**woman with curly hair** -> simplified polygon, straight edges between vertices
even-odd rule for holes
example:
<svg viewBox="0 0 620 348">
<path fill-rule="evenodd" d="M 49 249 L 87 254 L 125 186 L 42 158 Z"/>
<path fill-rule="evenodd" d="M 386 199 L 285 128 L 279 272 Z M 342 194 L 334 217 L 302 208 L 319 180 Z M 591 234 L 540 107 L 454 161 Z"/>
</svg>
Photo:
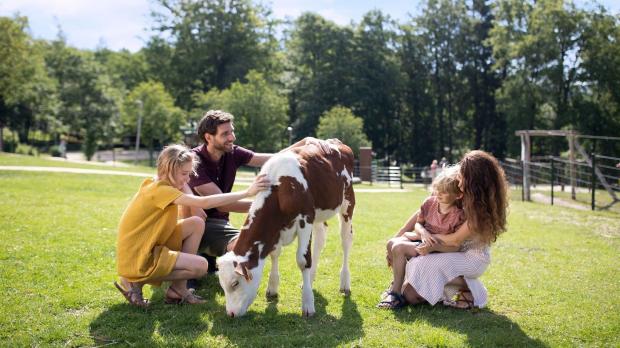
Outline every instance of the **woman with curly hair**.
<svg viewBox="0 0 620 348">
<path fill-rule="evenodd" d="M 466 309 L 485 306 L 487 299 L 487 291 L 478 278 L 483 274 L 490 262 L 489 250 L 491 245 L 506 228 L 506 219 L 508 204 L 508 187 L 503 170 L 495 157 L 484 151 L 477 150 L 466 153 L 460 163 L 460 170 L 457 176 L 459 187 L 463 194 L 462 199 L 466 222 L 452 234 L 432 235 L 427 242 L 418 247 L 418 253 L 423 256 L 410 259 L 407 264 L 402 289 L 402 293 L 405 301 L 412 304 L 427 302 L 432 305 L 440 301 L 445 305 Z M 419 213 L 415 212 L 400 230 L 397 236 L 413 230 Z M 428 253 L 429 248 L 441 251 L 440 253 Z M 388 251 L 392 246 L 388 242 Z"/>
</svg>

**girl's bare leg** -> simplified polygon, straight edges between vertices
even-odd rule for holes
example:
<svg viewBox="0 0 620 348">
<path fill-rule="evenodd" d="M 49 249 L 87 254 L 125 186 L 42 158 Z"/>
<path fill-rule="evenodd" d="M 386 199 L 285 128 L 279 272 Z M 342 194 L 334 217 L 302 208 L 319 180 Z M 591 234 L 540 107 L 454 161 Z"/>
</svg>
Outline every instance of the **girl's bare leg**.
<svg viewBox="0 0 620 348">
<path fill-rule="evenodd" d="M 418 256 L 416 249 L 417 244 L 413 243 L 408 240 L 407 242 L 400 242 L 393 245 L 392 251 L 393 263 L 392 261 L 393 277 L 393 282 L 391 287 L 392 291 L 400 294 L 402 291 L 402 287 L 404 280 L 406 265 L 408 258 Z"/>
<path fill-rule="evenodd" d="M 406 285 L 403 292 L 403 295 L 409 304 L 417 304 L 425 302 L 425 299 L 418 294 L 417 292 L 410 284 L 406 284 Z"/>
<path fill-rule="evenodd" d="M 392 250 L 395 244 L 403 242 L 406 242 L 411 241 L 407 238 L 402 236 L 398 236 L 400 237 L 395 237 L 390 239 L 387 243 L 386 245 L 387 253 L 386 258 L 388 266 L 388 267 L 392 267 Z"/>
<path fill-rule="evenodd" d="M 204 274 L 195 277 L 188 274 L 191 273 L 196 274 L 199 270 L 203 261 L 199 260 L 200 259 L 204 260 L 204 264 L 208 266 L 205 259 L 196 255 L 204 230 L 205 221 L 198 217 L 190 217 L 182 221 L 182 245 L 181 252 L 187 254 L 195 256 L 182 261 L 182 265 L 186 261 L 190 263 L 187 268 L 180 268 L 178 274 L 175 274 L 176 280 L 173 280 L 171 285 L 177 293 L 184 295 L 187 291 L 187 279 L 192 279 L 202 277 Z M 169 276 L 173 275 L 177 269 L 175 264 L 175 268 Z M 182 254 L 178 255 L 180 259 Z M 177 264 L 180 262 L 177 258 Z"/>
<path fill-rule="evenodd" d="M 414 304 L 422 303 L 426 301 L 422 296 L 420 296 L 417 292 L 410 284 L 406 284 L 403 294 L 405 298 L 409 303 Z M 465 292 L 469 292 L 469 288 L 468 288 L 466 283 L 462 276 L 460 276 L 450 281 L 447 285 L 452 285 L 460 287 Z M 473 297 L 470 298 L 473 302 Z"/>
</svg>

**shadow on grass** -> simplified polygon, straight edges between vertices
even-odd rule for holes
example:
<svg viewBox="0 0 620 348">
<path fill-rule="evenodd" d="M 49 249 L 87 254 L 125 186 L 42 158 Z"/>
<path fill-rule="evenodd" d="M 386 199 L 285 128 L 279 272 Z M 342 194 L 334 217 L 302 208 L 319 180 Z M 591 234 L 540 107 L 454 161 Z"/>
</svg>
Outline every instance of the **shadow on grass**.
<svg viewBox="0 0 620 348">
<path fill-rule="evenodd" d="M 155 345 L 195 345 L 207 340 L 209 345 L 235 345 L 241 347 L 264 347 L 297 345 L 329 347 L 340 346 L 361 338 L 363 321 L 356 305 L 349 297 L 343 298 L 341 318 L 326 313 L 327 300 L 320 294 L 315 292 L 315 301 L 316 315 L 311 318 L 301 317 L 301 308 L 299 313 L 279 313 L 276 301 L 269 302 L 263 312 L 254 306 L 246 316 L 239 318 L 230 318 L 226 315 L 225 307 L 216 301 L 216 294 L 222 292 L 215 276 L 203 283 L 199 294 L 207 300 L 206 304 L 194 306 L 175 306 L 163 304 L 163 290 L 156 290 L 153 295 L 151 307 L 146 310 L 133 307 L 126 303 L 114 305 L 103 312 L 90 323 L 90 332 L 97 345 L 117 344 L 146 346 Z"/>
<path fill-rule="evenodd" d="M 468 311 L 446 307 L 440 304 L 433 306 L 426 304 L 406 307 L 402 310 L 394 312 L 396 319 L 403 322 L 424 321 L 435 327 L 442 327 L 454 332 L 466 335 L 467 339 L 466 346 L 489 346 L 493 347 L 502 346 L 529 347 L 548 347 L 541 341 L 530 337 L 514 322 L 507 317 L 485 308 Z"/>
<path fill-rule="evenodd" d="M 111 306 L 90 323 L 90 333 L 97 346 L 112 344 L 150 346 L 165 344 L 187 344 L 192 342 L 209 329 L 208 322 L 203 320 L 203 312 L 210 311 L 212 307 L 216 307 L 213 295 L 206 305 L 190 306 L 165 305 L 163 300 L 165 288 L 154 290 L 150 300 L 151 304 L 148 309 L 142 309 L 132 306 L 125 302 Z"/>
<path fill-rule="evenodd" d="M 230 342 L 239 347 L 310 346 L 330 347 L 341 346 L 359 339 L 362 335 L 362 328 L 363 320 L 355 303 L 348 297 L 344 297 L 341 311 L 342 315 L 339 319 L 326 313 L 327 300 L 319 293 L 315 292 L 315 302 L 316 314 L 310 318 L 301 317 L 301 307 L 298 313 L 278 313 L 276 301 L 269 303 L 264 313 L 252 311 L 242 318 L 229 318 L 225 316 L 215 316 L 211 335 L 225 336 Z"/>
</svg>

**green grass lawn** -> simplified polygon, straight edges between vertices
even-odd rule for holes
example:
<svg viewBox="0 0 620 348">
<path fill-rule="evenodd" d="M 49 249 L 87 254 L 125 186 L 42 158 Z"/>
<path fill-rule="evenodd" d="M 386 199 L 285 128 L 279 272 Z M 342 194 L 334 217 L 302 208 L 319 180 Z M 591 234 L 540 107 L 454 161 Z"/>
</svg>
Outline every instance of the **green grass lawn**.
<svg viewBox="0 0 620 348">
<path fill-rule="evenodd" d="M 573 204 L 577 204 L 582 206 L 586 209 L 591 209 L 592 195 L 591 191 L 587 192 L 577 191 L 574 200 L 572 198 L 570 187 L 566 186 L 564 191 L 561 191 L 559 187 L 554 187 L 554 199 L 560 199 Z M 597 210 L 607 210 L 620 215 L 620 201 L 613 204 L 613 198 L 605 189 L 597 189 L 595 193 L 595 205 Z M 550 199 L 551 195 L 550 189 L 535 189 L 530 192 L 542 193 Z M 617 197 L 620 197 L 620 192 L 616 191 L 615 193 Z M 519 190 L 519 195 L 521 194 Z"/>
<path fill-rule="evenodd" d="M 384 244 L 427 194 L 422 188 L 405 193 L 358 193 L 354 222 L 355 238 L 351 257 L 352 295 L 346 299 L 338 293 L 341 255 L 337 223 L 333 221 L 315 285 L 316 315 L 311 318 L 301 318 L 301 277 L 294 260 L 294 245 L 289 246 L 282 255 L 280 297 L 278 303 L 264 300 L 267 279 L 262 280 L 259 295 L 245 317 L 232 319 L 226 316 L 223 295 L 216 278 L 211 276 L 203 280 L 199 294 L 207 299 L 207 304 L 194 306 L 172 306 L 163 304 L 162 290 L 148 288 L 146 294 L 154 303 L 147 311 L 129 306 L 111 283 L 116 279 L 114 259 L 116 228 L 119 216 L 142 180 L 136 177 L 0 171 L 0 346 L 230 346 L 253 347 L 308 346 L 326 347 L 341 346 L 389 347 L 408 346 L 593 346 L 608 347 L 620 345 L 620 217 L 615 213 L 568 210 L 560 207 L 514 201 L 511 206 L 508 232 L 500 237 L 492 251 L 492 263 L 482 279 L 489 291 L 488 308 L 473 312 L 422 305 L 395 311 L 375 309 L 380 294 L 389 283 L 390 274 L 384 263 Z M 244 216 L 233 215 L 234 224 L 240 225 Z M 0 165 L 12 160 L 2 154 Z"/>
</svg>

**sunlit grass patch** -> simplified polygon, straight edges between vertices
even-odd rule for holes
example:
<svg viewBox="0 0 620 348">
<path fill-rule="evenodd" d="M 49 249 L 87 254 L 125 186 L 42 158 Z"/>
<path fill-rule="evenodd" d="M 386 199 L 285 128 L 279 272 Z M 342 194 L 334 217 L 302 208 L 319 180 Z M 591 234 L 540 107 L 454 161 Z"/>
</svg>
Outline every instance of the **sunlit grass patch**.
<svg viewBox="0 0 620 348">
<path fill-rule="evenodd" d="M 567 210 L 561 207 L 515 201 L 511 203 L 508 232 L 501 236 L 492 251 L 492 264 L 482 278 L 489 291 L 489 307 L 473 312 L 424 305 L 393 311 L 375 309 L 380 294 L 389 283 L 390 275 L 384 261 L 384 244 L 428 194 L 423 188 L 413 188 L 404 193 L 358 193 L 354 222 L 354 242 L 351 256 L 352 294 L 348 299 L 338 293 L 341 253 L 337 220 L 329 221 L 328 241 L 321 258 L 315 288 L 317 314 L 309 319 L 301 317 L 301 277 L 293 257 L 296 241 L 281 256 L 281 293 L 277 303 L 265 300 L 266 279 L 262 280 L 258 296 L 246 317 L 231 319 L 225 315 L 223 294 L 215 277 L 204 278 L 199 294 L 207 299 L 207 304 L 196 306 L 165 306 L 161 289 L 146 289 L 154 305 L 146 311 L 129 306 L 111 284 L 116 278 L 114 262 L 116 227 L 123 210 L 141 182 L 142 178 L 50 173 L 0 172 L 0 343 L 7 346 L 177 345 L 258 347 L 307 346 L 610 346 L 620 346 L 620 270 L 618 266 L 620 218 L 614 213 Z M 235 214 L 232 223 L 242 225 L 244 216 Z"/>
</svg>

